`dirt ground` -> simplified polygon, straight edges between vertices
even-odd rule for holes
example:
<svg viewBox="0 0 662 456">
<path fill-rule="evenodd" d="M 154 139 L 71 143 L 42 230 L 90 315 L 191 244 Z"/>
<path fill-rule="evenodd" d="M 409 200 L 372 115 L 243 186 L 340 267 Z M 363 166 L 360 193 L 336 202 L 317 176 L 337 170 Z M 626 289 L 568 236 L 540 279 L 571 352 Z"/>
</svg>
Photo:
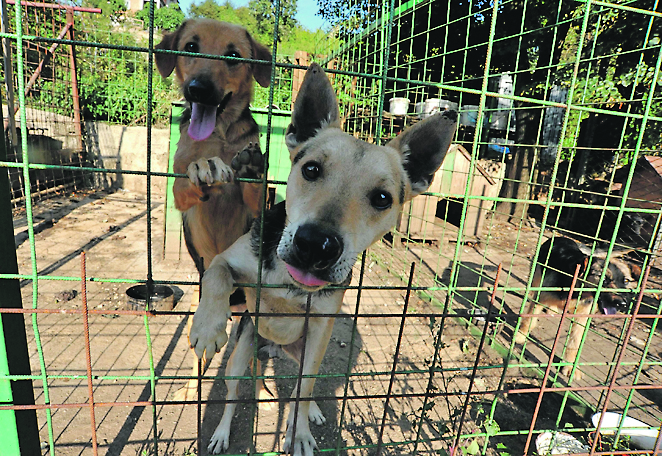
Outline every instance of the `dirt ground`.
<svg viewBox="0 0 662 456">
<path fill-rule="evenodd" d="M 425 292 L 438 302 L 430 303 L 423 294 L 413 293 L 404 316 L 405 290 L 362 289 L 356 320 L 357 291 L 348 290 L 328 348 L 314 392 L 327 424 L 310 427 L 321 451 L 342 448 L 339 454 L 375 454 L 383 419 L 382 454 L 438 454 L 452 445 L 465 404 L 467 410 L 461 433 L 473 434 L 497 427 L 502 431 L 518 431 L 490 438 L 486 454 L 522 454 L 538 395 L 530 392 L 511 393 L 507 390 L 540 387 L 538 373 L 522 364 L 547 363 L 559 319 L 543 318 L 534 343 L 528 344 L 523 354 L 517 346 L 506 369 L 501 347 L 509 347 L 522 298 L 515 293 L 497 293 L 496 307 L 502 314 L 504 324 L 489 324 L 486 344 L 478 354 L 479 339 L 455 319 L 434 317 L 448 297 L 442 285 L 448 281 L 456 246 L 451 228 L 426 245 L 384 243 L 369 251 L 364 278 L 364 285 L 402 287 L 412 261 L 416 263 L 414 286 L 436 287 L 440 290 Z M 99 455 L 184 455 L 197 454 L 197 404 L 169 403 L 174 392 L 184 384 L 192 366 L 186 339 L 186 314 L 143 316 L 102 314 L 89 316 L 94 393 Z M 87 252 L 87 277 L 109 279 L 146 279 L 148 271 L 147 203 L 141 195 L 121 190 L 113 194 L 89 193 L 51 199 L 39 204 L 34 217 L 37 267 L 40 275 L 80 277 L 80 252 Z M 54 455 L 92 455 L 92 450 L 82 315 L 55 313 L 26 317 L 33 374 L 47 373 L 47 390 L 41 381 L 34 381 L 37 404 L 53 403 L 51 415 L 38 411 L 43 454 L 50 454 L 48 421 L 52 422 Z M 451 306 L 455 312 L 472 313 L 478 334 L 485 328 L 481 314 L 488 306 L 489 294 L 499 263 L 504 268 L 499 286 L 522 287 L 530 271 L 530 259 L 521 252 L 532 251 L 539 232 L 536 228 L 502 225 L 491 229 L 488 245 L 459 246 L 460 267 Z M 271 409 L 253 407 L 250 381 L 245 380 L 240 390 L 245 403 L 239 405 L 233 423 L 229 454 L 247 454 L 253 445 L 257 452 L 281 451 L 287 404 L 275 401 Z M 151 206 L 151 262 L 154 280 L 174 281 L 176 311 L 187 312 L 197 275 L 190 259 L 172 261 L 163 259 L 164 200 L 155 197 Z M 660 331 L 651 332 L 651 319 L 637 323 L 617 378 L 617 385 L 661 384 Z M 605 361 L 612 361 L 625 319 L 595 319 L 583 352 L 585 378 L 577 384 L 587 387 L 603 385 L 611 376 Z M 81 309 L 80 282 L 41 279 L 37 288 L 38 308 Z M 201 420 L 201 455 L 221 416 L 225 385 L 219 378 L 203 381 Z M 91 282 L 86 285 L 89 309 L 125 309 L 127 282 Z M 657 426 L 662 416 L 661 390 L 643 389 L 632 392 L 630 415 Z M 264 375 L 290 377 L 265 380 L 269 388 L 280 398 L 290 397 L 297 373 L 296 363 L 284 359 L 270 361 Z M 544 395 L 535 429 L 554 429 L 564 394 L 552 391 Z M 20 273 L 31 273 L 31 255 L 24 216 L 18 211 L 14 220 Z M 570 397 L 558 426 L 587 427 L 589 409 Z M 214 360 L 207 376 L 222 376 L 231 343 Z M 604 392 L 590 388 L 577 394 L 594 408 L 604 402 Z M 612 394 L 609 410 L 620 408 L 628 398 L 629 389 Z M 29 279 L 22 282 L 24 306 L 31 306 L 35 289 Z M 648 363 L 637 373 L 644 345 L 650 339 Z M 116 402 L 129 403 L 156 400 L 160 405 L 107 405 Z M 43 369 L 35 340 L 35 328 L 42 344 Z M 493 398 L 498 397 L 492 422 L 487 420 Z M 477 372 L 468 398 L 471 374 L 478 355 Z M 463 439 L 462 446 L 485 441 L 480 437 Z M 400 351 L 394 376 L 392 372 L 396 349 Z M 441 324 L 443 329 L 439 345 L 434 338 Z M 465 291 L 462 287 L 483 287 L 484 291 Z M 157 377 L 152 396 L 151 372 Z M 646 296 L 647 303 L 653 307 L 653 296 Z"/>
</svg>

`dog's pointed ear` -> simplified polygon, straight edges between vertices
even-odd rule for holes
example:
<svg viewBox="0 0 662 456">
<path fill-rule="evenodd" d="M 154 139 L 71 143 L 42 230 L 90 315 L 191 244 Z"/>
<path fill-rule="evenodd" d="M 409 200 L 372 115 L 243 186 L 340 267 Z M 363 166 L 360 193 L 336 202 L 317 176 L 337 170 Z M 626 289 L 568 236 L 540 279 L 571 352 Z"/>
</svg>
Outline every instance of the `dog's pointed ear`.
<svg viewBox="0 0 662 456">
<path fill-rule="evenodd" d="M 449 148 L 456 131 L 457 115 L 456 111 L 446 111 L 436 114 L 403 131 L 400 135 L 388 143 L 388 146 L 393 148 L 400 152 L 404 168 L 409 178 L 412 190 L 409 199 L 427 190 L 431 183 L 435 173 L 440 166 Z"/>
<path fill-rule="evenodd" d="M 317 134 L 319 130 L 328 127 L 340 127 L 340 117 L 338 103 L 332 86 L 322 67 L 318 63 L 314 63 L 309 66 L 293 107 L 292 120 L 286 131 L 286 144 L 291 151 L 299 145 Z"/>
<path fill-rule="evenodd" d="M 587 270 L 589 266 L 589 257 L 587 256 L 586 255 L 581 263 L 580 271 L 579 272 L 579 276 L 580 278 L 584 275 Z"/>
<path fill-rule="evenodd" d="M 253 75 L 256 80 L 261 86 L 266 88 L 270 85 L 272 64 L 253 64 Z M 247 35 L 252 47 L 252 58 L 256 60 L 265 60 L 271 62 L 272 58 L 272 54 L 268 48 L 254 40 L 250 34 L 246 32 Z"/>
<path fill-rule="evenodd" d="M 161 54 L 157 53 L 154 54 L 157 67 L 162 77 L 167 78 L 172 72 L 176 65 L 177 56 L 170 54 Z M 162 41 L 155 46 L 155 49 L 168 50 L 177 50 L 178 43 L 181 32 L 186 24 L 185 20 L 175 32 L 164 34 Z"/>
<path fill-rule="evenodd" d="M 642 270 L 640 266 L 636 264 L 632 263 L 628 263 L 632 277 L 636 280 L 640 278 L 642 274 Z"/>
</svg>

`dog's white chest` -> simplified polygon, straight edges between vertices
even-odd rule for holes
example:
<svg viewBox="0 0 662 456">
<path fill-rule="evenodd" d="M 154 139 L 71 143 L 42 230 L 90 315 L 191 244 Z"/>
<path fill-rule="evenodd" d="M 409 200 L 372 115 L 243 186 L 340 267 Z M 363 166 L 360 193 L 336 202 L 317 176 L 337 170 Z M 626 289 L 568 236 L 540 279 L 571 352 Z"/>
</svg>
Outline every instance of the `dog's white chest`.
<svg viewBox="0 0 662 456">
<path fill-rule="evenodd" d="M 305 324 L 305 318 L 302 317 L 305 312 L 306 301 L 304 296 L 303 299 L 289 299 L 284 296 L 288 293 L 283 290 L 278 290 L 274 292 L 266 289 L 262 289 L 260 306 L 259 307 L 259 317 L 252 317 L 260 335 L 280 345 L 285 345 L 293 343 L 303 336 Z M 252 289 L 247 295 L 247 307 L 252 312 L 256 312 L 255 299 L 255 293 Z M 281 314 L 294 314 L 297 316 L 284 316 Z"/>
</svg>

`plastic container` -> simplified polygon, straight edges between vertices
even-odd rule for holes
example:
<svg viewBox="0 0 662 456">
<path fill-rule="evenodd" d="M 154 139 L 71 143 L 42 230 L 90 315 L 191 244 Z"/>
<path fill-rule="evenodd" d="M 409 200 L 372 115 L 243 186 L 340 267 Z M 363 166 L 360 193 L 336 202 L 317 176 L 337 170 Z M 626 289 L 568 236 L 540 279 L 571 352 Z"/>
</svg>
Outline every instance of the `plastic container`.
<svg viewBox="0 0 662 456">
<path fill-rule="evenodd" d="M 410 101 L 406 98 L 398 97 L 394 97 L 389 100 L 389 110 L 390 114 L 395 115 L 405 115 L 407 114 Z"/>
<path fill-rule="evenodd" d="M 479 108 L 478 105 L 465 105 L 461 107 L 460 112 L 459 124 L 465 126 L 472 127 L 476 127 Z"/>
<path fill-rule="evenodd" d="M 420 102 L 415 103 L 414 111 L 415 115 L 419 117 L 421 119 L 424 111 L 425 102 L 422 101 Z"/>
<path fill-rule="evenodd" d="M 149 310 L 172 310 L 174 306 L 174 292 L 170 287 L 163 285 L 154 285 L 153 284 Z M 127 310 L 145 310 L 147 302 L 147 285 L 142 284 L 131 287 L 125 291 L 128 298 L 127 303 Z"/>
<path fill-rule="evenodd" d="M 605 412 L 600 429 L 600 433 L 604 435 L 614 435 L 622 419 L 621 436 L 629 436 L 631 444 L 641 450 L 653 450 L 660 432 L 660 428 L 651 428 L 641 421 L 628 417 L 622 418 L 621 414 L 613 412 Z M 601 414 L 597 413 L 592 416 L 592 424 L 597 427 Z M 662 450 L 662 441 L 658 446 L 658 451 Z"/>
<path fill-rule="evenodd" d="M 508 127 L 508 122 L 510 115 L 510 111 L 497 111 L 491 113 L 490 120 L 490 128 L 494 130 L 506 130 Z M 511 121 L 510 128 L 512 131 L 514 128 L 514 117 Z"/>
<path fill-rule="evenodd" d="M 420 117 L 425 118 L 438 112 L 448 110 L 452 110 L 457 111 L 458 107 L 457 103 L 437 98 L 428 98 L 424 103 L 423 111 Z"/>
</svg>

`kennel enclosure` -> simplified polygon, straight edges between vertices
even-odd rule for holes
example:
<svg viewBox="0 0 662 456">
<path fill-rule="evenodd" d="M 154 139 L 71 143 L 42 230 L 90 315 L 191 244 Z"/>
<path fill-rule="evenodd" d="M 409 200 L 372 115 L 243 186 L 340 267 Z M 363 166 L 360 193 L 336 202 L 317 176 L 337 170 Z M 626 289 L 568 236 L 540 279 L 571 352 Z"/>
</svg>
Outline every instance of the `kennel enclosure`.
<svg viewBox="0 0 662 456">
<path fill-rule="evenodd" d="M 329 36 L 308 59 L 323 63 L 338 94 L 344 131 L 369 142 L 383 143 L 437 110 L 457 109 L 461 117 L 453 148 L 428 193 L 413 200 L 394 232 L 360 258 L 316 386 L 315 398 L 329 420 L 326 429 L 312 428 L 321 452 L 332 454 L 534 454 L 540 436 L 567 434 L 582 445 L 586 454 L 630 454 L 644 451 L 621 422 L 592 422 L 591 416 L 614 412 L 641 421 L 641 432 L 657 431 L 661 423 L 660 281 L 658 269 L 660 204 L 657 188 L 660 141 L 660 7 L 657 2 L 553 1 L 448 2 L 424 0 L 339 2 L 323 0 L 318 3 L 329 23 Z M 223 362 L 201 377 L 201 401 L 174 402 L 170 394 L 189 379 L 185 326 L 187 307 L 198 279 L 186 254 L 167 257 L 170 239 L 182 252 L 176 214 L 169 205 L 168 182 L 177 177 L 166 167 L 176 141 L 175 85 L 154 73 L 153 60 L 160 31 L 139 32 L 128 22 L 95 23 L 90 12 L 62 5 L 8 2 L 2 37 L 11 50 L 11 64 L 4 67 L 3 110 L 7 154 L 0 164 L 8 172 L 1 227 L 7 265 L 0 278 L 4 298 L 0 307 L 7 364 L 0 355 L 0 423 L 0 446 L 15 454 L 183 454 L 203 451 L 223 402 Z M 630 288 L 616 290 L 630 301 L 628 310 L 612 316 L 594 315 L 584 331 L 581 350 L 569 378 L 560 374 L 570 315 L 546 314 L 523 346 L 512 342 L 527 301 L 538 297 L 531 280 L 544 241 L 551 236 L 567 236 L 587 246 L 594 262 L 602 253 L 639 265 L 644 273 Z M 265 454 L 279 451 L 285 406 L 298 372 L 291 364 L 276 360 L 263 375 L 277 393 L 271 412 L 259 407 L 249 386 L 261 374 L 247 371 L 229 454 Z M 306 66 L 303 59 L 278 57 L 278 27 L 273 32 L 274 67 L 271 88 L 256 93 L 254 114 L 263 129 L 263 150 L 269 154 L 269 169 L 262 183 L 282 196 L 288 157 L 281 144 L 294 83 Z M 121 298 L 127 288 L 138 283 L 167 285 L 182 293 L 173 311 L 126 310 Z M 605 272 L 596 290 L 578 280 L 577 288 L 602 294 L 609 286 Z M 80 119 L 69 109 L 74 103 L 73 78 L 79 82 Z M 274 159 L 285 166 L 284 175 L 275 173 Z M 72 71 L 69 49 L 75 50 L 76 68 Z M 16 115 L 8 107 L 13 93 Z M 42 66 L 29 91 L 31 77 Z"/>
</svg>

